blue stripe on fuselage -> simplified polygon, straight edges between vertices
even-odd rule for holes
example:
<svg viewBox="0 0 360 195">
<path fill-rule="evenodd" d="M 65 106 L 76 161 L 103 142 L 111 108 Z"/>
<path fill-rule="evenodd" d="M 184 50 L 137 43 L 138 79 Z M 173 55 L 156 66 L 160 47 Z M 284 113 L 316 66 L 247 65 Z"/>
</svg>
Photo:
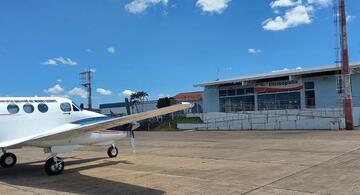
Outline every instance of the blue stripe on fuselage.
<svg viewBox="0 0 360 195">
<path fill-rule="evenodd" d="M 117 117 L 91 117 L 93 118 L 80 119 L 82 120 L 75 121 L 70 124 L 77 124 L 82 126 L 92 124 L 99 122 L 105 121 L 116 118 Z"/>
</svg>

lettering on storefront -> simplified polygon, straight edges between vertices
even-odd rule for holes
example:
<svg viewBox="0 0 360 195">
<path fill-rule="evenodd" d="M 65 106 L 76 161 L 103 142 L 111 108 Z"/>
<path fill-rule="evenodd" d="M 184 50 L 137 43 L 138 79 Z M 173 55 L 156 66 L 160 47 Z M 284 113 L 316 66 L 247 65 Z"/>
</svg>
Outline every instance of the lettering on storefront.
<svg viewBox="0 0 360 195">
<path fill-rule="evenodd" d="M 301 80 L 283 80 L 285 81 L 280 81 L 268 82 L 258 83 L 255 85 L 255 89 L 257 93 L 269 93 L 274 92 L 293 91 L 300 90 L 303 88 L 303 84 Z"/>
</svg>

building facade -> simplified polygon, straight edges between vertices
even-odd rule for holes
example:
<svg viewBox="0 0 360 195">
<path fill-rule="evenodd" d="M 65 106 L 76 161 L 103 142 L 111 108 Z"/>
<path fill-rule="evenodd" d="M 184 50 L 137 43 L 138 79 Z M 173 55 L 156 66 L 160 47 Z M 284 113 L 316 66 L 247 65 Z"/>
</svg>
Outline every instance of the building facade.
<svg viewBox="0 0 360 195">
<path fill-rule="evenodd" d="M 275 110 L 292 109 L 334 108 L 342 108 L 342 90 L 341 67 L 333 65 L 318 68 L 300 69 L 281 71 L 258 75 L 241 77 L 204 83 L 195 85 L 195 87 L 204 87 L 203 104 L 204 113 L 215 112 L 224 112 L 226 113 L 248 111 Z M 353 101 L 353 107 L 360 107 L 360 63 L 351 64 L 352 75 L 351 73 Z"/>
<path fill-rule="evenodd" d="M 203 111 L 203 92 L 198 91 L 196 92 L 183 92 L 178 94 L 173 97 L 175 99 L 176 103 L 187 102 L 194 104 L 194 107 L 191 109 L 184 111 L 187 113 L 202 113 Z"/>
</svg>

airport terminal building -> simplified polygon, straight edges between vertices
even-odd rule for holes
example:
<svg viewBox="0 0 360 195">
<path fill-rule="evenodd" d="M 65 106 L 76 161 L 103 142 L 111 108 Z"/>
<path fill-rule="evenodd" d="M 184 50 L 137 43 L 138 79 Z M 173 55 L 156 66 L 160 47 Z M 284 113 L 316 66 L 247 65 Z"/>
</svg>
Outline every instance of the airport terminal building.
<svg viewBox="0 0 360 195">
<path fill-rule="evenodd" d="M 204 113 L 215 112 L 221 112 L 230 113 L 246 111 L 280 110 L 289 109 L 305 109 L 328 108 L 342 108 L 342 91 L 341 66 L 332 65 L 323 67 L 278 71 L 265 74 L 241 77 L 197 84 L 194 87 L 204 87 L 203 104 Z M 360 63 L 355 63 L 351 65 L 352 76 L 351 74 L 353 99 L 353 107 L 360 107 Z"/>
</svg>

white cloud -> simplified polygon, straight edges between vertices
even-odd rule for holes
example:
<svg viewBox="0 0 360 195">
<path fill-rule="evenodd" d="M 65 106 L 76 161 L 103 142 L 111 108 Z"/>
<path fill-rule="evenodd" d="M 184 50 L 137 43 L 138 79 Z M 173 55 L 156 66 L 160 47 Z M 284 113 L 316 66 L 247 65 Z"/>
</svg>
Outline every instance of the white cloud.
<svg viewBox="0 0 360 195">
<path fill-rule="evenodd" d="M 86 49 L 85 51 L 89 53 L 93 53 L 93 50 L 91 49 Z"/>
<path fill-rule="evenodd" d="M 83 98 L 87 98 L 87 93 L 84 89 L 75 87 L 76 88 L 74 88 L 67 93 L 71 96 L 77 96 Z"/>
<path fill-rule="evenodd" d="M 106 96 L 111 96 L 112 95 L 112 91 L 110 90 L 105 89 L 101 88 L 97 88 L 96 91 L 97 92 L 101 95 Z"/>
<path fill-rule="evenodd" d="M 326 7 L 332 4 L 332 0 L 308 0 L 308 4 L 312 4 L 321 6 L 322 7 Z"/>
<path fill-rule="evenodd" d="M 56 58 L 50 59 L 42 63 L 42 64 L 47 65 L 57 65 L 62 64 L 67 65 L 74 66 L 78 64 L 75 60 L 74 62 L 72 59 L 69 58 L 60 57 Z"/>
<path fill-rule="evenodd" d="M 299 5 L 289 10 L 282 16 L 278 16 L 274 19 L 268 19 L 263 22 L 263 28 L 264 30 L 275 31 L 284 30 L 288 28 L 295 27 L 304 24 L 310 24 L 312 21 L 311 15 L 313 11 L 313 7 L 311 6 L 307 6 Z"/>
<path fill-rule="evenodd" d="M 69 58 L 59 57 L 54 59 L 61 63 L 67 65 L 73 66 L 78 64 L 78 63 Z"/>
<path fill-rule="evenodd" d="M 62 83 L 63 82 L 62 79 L 58 79 L 56 80 L 58 83 Z"/>
<path fill-rule="evenodd" d="M 298 67 L 294 69 L 290 69 L 285 67 L 285 68 L 278 70 L 271 71 L 274 73 L 280 72 L 284 72 L 292 70 L 302 70 L 302 67 Z"/>
<path fill-rule="evenodd" d="M 271 1 L 270 6 L 273 8 L 285 7 L 289 7 L 299 5 L 303 2 L 300 0 L 276 0 L 272 2 Z"/>
<path fill-rule="evenodd" d="M 44 91 L 45 93 L 54 94 L 59 94 L 63 92 L 64 92 L 64 88 L 61 87 L 60 84 L 57 84 L 52 87 L 48 89 L 45 89 Z"/>
<path fill-rule="evenodd" d="M 270 18 L 264 21 L 262 24 L 264 30 L 275 31 L 285 30 L 286 29 L 312 23 L 313 16 L 317 10 L 323 8 L 327 7 L 331 5 L 333 0 L 274 0 L 270 3 L 270 7 L 273 9 L 274 13 L 278 15 L 274 18 Z M 282 16 L 278 14 L 284 13 Z"/>
<path fill-rule="evenodd" d="M 287 68 L 282 68 L 284 69 L 276 70 L 272 71 L 272 73 L 283 72 L 289 71 L 289 69 Z"/>
<path fill-rule="evenodd" d="M 125 90 L 119 94 L 121 97 L 129 98 L 133 93 L 137 93 L 135 91 L 129 90 Z"/>
<path fill-rule="evenodd" d="M 346 18 L 347 22 L 350 22 L 354 20 L 355 18 L 356 20 L 356 16 L 349 15 L 348 14 Z"/>
<path fill-rule="evenodd" d="M 116 50 L 116 48 L 114 47 L 111 47 L 107 48 L 107 51 L 112 54 L 115 54 Z"/>
<path fill-rule="evenodd" d="M 262 51 L 262 50 L 254 48 L 249 48 L 248 51 L 248 53 L 255 54 L 263 52 Z"/>
<path fill-rule="evenodd" d="M 197 0 L 196 5 L 198 7 L 204 12 L 214 13 L 215 12 L 219 14 L 220 14 L 227 8 L 229 3 L 232 0 Z"/>
<path fill-rule="evenodd" d="M 57 65 L 57 61 L 54 60 L 54 59 L 50 59 L 46 61 L 41 64 L 48 65 Z"/>
<path fill-rule="evenodd" d="M 96 71 L 96 69 L 92 68 L 90 68 L 90 72 L 95 73 Z"/>
<path fill-rule="evenodd" d="M 168 4 L 168 0 L 133 0 L 133 1 L 125 5 L 125 9 L 129 12 L 134 14 L 138 14 L 143 12 L 147 9 L 152 6 L 154 6 L 161 3 L 166 6 Z"/>
</svg>

